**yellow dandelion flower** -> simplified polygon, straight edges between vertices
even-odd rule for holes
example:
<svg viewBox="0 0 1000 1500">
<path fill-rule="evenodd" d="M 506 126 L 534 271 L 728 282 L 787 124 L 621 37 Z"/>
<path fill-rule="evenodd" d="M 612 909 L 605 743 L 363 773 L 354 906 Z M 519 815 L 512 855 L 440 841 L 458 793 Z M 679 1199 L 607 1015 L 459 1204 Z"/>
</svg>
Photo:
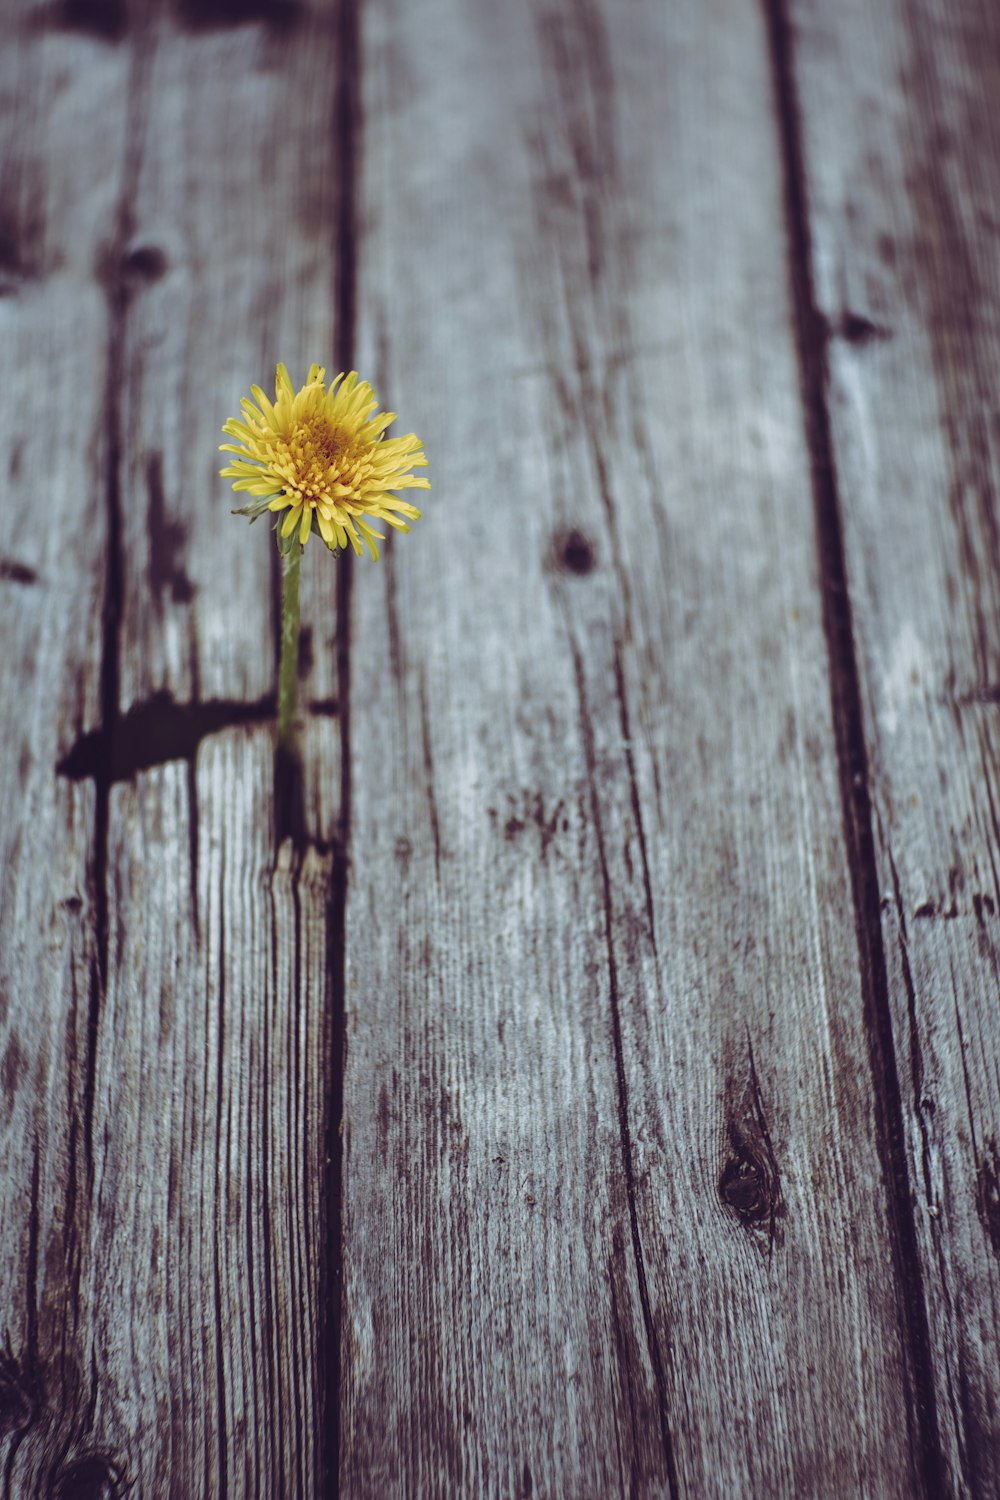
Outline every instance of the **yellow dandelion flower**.
<svg viewBox="0 0 1000 1500">
<path fill-rule="evenodd" d="M 296 392 L 284 364 L 277 366 L 274 404 L 259 386 L 251 386 L 253 400 L 242 400 L 243 419 L 228 420 L 222 431 L 237 441 L 221 445 L 220 450 L 237 455 L 220 474 L 233 480 L 234 491 L 246 491 L 252 499 L 239 513 L 255 518 L 265 510 L 288 513 L 280 520 L 280 534 L 290 546 L 294 537 L 303 545 L 315 530 L 331 550 L 344 549 L 349 542 L 359 556 L 366 543 L 374 560 L 379 558 L 377 542 L 385 536 L 371 524 L 382 522 L 404 533 L 421 512 L 414 506 L 398 498 L 394 491 L 411 488 L 430 489 L 429 480 L 410 471 L 428 464 L 420 440 L 413 434 L 390 439 L 384 436 L 396 414 L 378 412 L 378 403 L 370 383 L 359 380 L 357 372 L 336 375 L 327 388 L 324 368 L 313 364 L 304 387 Z"/>
</svg>

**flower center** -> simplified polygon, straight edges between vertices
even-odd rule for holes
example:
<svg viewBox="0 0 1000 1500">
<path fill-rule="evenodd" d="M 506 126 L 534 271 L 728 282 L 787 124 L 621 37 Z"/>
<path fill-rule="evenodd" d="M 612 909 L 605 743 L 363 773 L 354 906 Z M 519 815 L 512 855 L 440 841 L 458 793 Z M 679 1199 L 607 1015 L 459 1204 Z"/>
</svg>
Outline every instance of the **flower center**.
<svg viewBox="0 0 1000 1500">
<path fill-rule="evenodd" d="M 349 436 L 320 416 L 303 419 L 289 435 L 278 441 L 274 467 L 285 481 L 286 493 L 294 494 L 305 504 L 310 505 L 334 499 L 331 484 L 342 481 L 343 470 L 351 465 L 351 444 Z"/>
<path fill-rule="evenodd" d="M 345 446 L 343 436 L 323 420 L 315 420 L 304 425 L 293 436 L 293 443 L 297 446 L 300 456 L 327 469 L 335 466 L 337 458 Z"/>
</svg>

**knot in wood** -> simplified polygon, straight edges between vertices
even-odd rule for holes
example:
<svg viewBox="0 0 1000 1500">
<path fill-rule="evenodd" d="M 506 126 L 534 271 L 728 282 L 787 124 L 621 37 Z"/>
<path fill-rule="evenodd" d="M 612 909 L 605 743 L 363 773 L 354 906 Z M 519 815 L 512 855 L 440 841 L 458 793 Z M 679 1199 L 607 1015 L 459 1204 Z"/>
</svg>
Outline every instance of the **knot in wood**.
<svg viewBox="0 0 1000 1500">
<path fill-rule="evenodd" d="M 835 331 L 848 343 L 857 346 L 863 346 L 878 340 L 883 340 L 889 336 L 888 331 L 866 316 L 847 309 L 843 314 Z"/>
<path fill-rule="evenodd" d="M 163 276 L 167 268 L 167 257 L 159 247 L 152 245 L 140 245 L 125 254 L 120 263 L 121 276 L 127 284 L 136 284 L 154 282 Z"/>
<path fill-rule="evenodd" d="M 122 1500 L 129 1488 L 122 1472 L 113 1460 L 101 1454 L 87 1454 L 77 1458 L 63 1467 L 53 1481 L 49 1491 L 51 1500 Z"/>
<path fill-rule="evenodd" d="M 43 1398 L 36 1373 L 31 1367 L 23 1368 L 20 1362 L 8 1351 L 0 1349 L 0 1437 L 8 1433 L 27 1428 L 34 1422 Z"/>
<path fill-rule="evenodd" d="M 718 1189 L 720 1199 L 746 1226 L 754 1226 L 770 1218 L 776 1206 L 774 1187 L 767 1164 L 745 1149 L 725 1164 L 719 1180 Z"/>
<path fill-rule="evenodd" d="M 593 544 L 587 536 L 577 529 L 571 528 L 560 532 L 555 536 L 553 546 L 553 556 L 557 567 L 562 571 L 575 576 L 584 576 L 592 572 L 596 564 L 596 559 Z"/>
</svg>

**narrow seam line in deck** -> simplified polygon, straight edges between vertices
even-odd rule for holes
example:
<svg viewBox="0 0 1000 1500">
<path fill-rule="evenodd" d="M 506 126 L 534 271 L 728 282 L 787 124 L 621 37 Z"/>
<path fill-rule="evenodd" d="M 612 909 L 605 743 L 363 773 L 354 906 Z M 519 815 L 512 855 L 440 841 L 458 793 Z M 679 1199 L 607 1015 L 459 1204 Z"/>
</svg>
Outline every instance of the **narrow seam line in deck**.
<svg viewBox="0 0 1000 1500">
<path fill-rule="evenodd" d="M 340 1493 L 341 1373 L 343 1278 L 343 1189 L 344 1157 L 343 1122 L 346 1057 L 346 913 L 351 838 L 350 630 L 353 559 L 346 551 L 338 560 L 336 607 L 337 686 L 341 739 L 341 779 L 339 825 L 327 917 L 328 1018 L 327 1022 L 329 1091 L 327 1117 L 324 1248 L 326 1282 L 324 1290 L 323 1409 L 323 1492 L 327 1500 L 338 1500 Z M 359 84 L 360 48 L 359 0 L 340 0 L 337 33 L 337 72 L 333 123 L 339 155 L 338 191 L 335 228 L 335 363 L 338 370 L 352 369 L 355 355 L 357 287 L 357 154 L 361 137 L 362 103 Z"/>
<path fill-rule="evenodd" d="M 91 967 L 83 1089 L 84 1149 L 88 1183 L 93 1186 L 94 1169 L 93 1131 L 96 1090 L 97 1036 L 101 1009 L 107 994 L 109 979 L 109 933 L 108 866 L 111 791 L 113 782 L 111 749 L 120 715 L 120 635 L 124 601 L 124 565 L 121 499 L 121 412 L 128 291 L 116 271 L 132 230 L 132 207 L 140 170 L 142 137 L 138 125 L 145 97 L 151 45 L 140 29 L 132 60 L 126 102 L 127 142 L 115 230 L 104 269 L 108 304 L 108 346 L 104 396 L 103 466 L 106 537 L 106 584 L 103 610 L 99 694 L 100 733 L 105 752 L 94 761 L 95 796 L 93 874 L 95 955 Z"/>
</svg>

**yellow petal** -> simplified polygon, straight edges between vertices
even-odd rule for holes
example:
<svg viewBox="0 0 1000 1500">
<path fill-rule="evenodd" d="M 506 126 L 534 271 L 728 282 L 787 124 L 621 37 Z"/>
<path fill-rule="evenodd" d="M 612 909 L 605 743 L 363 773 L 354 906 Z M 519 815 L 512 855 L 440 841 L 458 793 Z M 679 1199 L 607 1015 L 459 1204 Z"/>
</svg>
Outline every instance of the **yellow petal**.
<svg viewBox="0 0 1000 1500">
<path fill-rule="evenodd" d="M 379 553 L 376 540 L 384 540 L 384 534 L 375 532 L 363 519 L 359 518 L 357 523 L 370 549 L 372 556 L 376 562 L 379 558 Z"/>
<path fill-rule="evenodd" d="M 430 489 L 430 483 L 424 476 L 402 475 L 391 480 L 391 489 L 410 488 Z"/>
<path fill-rule="evenodd" d="M 348 538 L 355 553 L 359 556 L 363 554 L 363 546 L 356 530 L 352 519 L 348 516 L 345 523 L 345 528 Z"/>
<path fill-rule="evenodd" d="M 387 412 L 367 423 L 361 436 L 367 441 L 376 441 L 390 424 L 397 419 L 396 413 Z"/>
<path fill-rule="evenodd" d="M 262 388 L 257 385 L 252 385 L 251 390 L 254 398 L 261 410 L 268 425 L 275 431 L 280 430 L 276 412 L 274 407 Z"/>
</svg>

